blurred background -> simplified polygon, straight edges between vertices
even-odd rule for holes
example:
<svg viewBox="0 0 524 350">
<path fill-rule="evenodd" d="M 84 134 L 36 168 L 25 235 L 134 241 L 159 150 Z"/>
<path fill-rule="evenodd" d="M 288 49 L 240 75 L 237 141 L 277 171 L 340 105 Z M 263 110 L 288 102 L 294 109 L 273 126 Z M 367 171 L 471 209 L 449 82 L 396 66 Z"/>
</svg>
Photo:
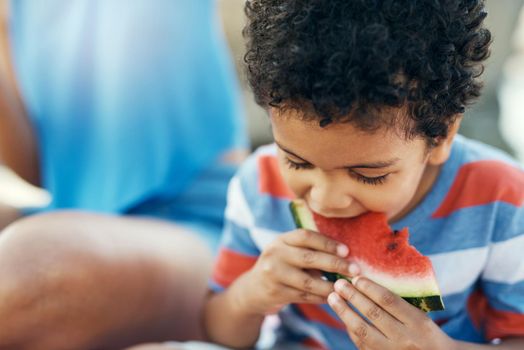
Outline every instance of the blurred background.
<svg viewBox="0 0 524 350">
<path fill-rule="evenodd" d="M 467 113 L 460 132 L 466 136 L 480 140 L 506 150 L 524 163 L 524 0 L 487 0 L 487 8 L 489 13 L 486 24 L 493 34 L 492 54 L 487 63 L 484 76 L 485 86 L 482 98 Z M 219 10 L 225 32 L 243 89 L 245 106 L 250 138 L 253 148 L 271 141 L 270 126 L 265 112 L 255 104 L 244 77 L 243 64 L 244 46 L 241 31 L 244 24 L 243 5 L 245 0 L 219 0 Z M 20 207 L 46 204 L 49 200 L 48 195 L 43 191 L 28 185 L 17 178 L 6 168 L 0 166 L 0 198 L 13 205 Z"/>
</svg>

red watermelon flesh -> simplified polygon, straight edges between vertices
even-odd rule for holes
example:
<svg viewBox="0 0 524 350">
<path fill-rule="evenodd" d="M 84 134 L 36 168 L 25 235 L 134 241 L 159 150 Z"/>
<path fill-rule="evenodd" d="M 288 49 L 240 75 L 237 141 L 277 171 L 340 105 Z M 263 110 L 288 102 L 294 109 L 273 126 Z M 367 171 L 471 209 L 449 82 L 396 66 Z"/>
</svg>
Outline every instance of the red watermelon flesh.
<svg viewBox="0 0 524 350">
<path fill-rule="evenodd" d="M 382 213 L 369 212 L 353 218 L 327 218 L 310 211 L 303 200 L 292 201 L 291 207 L 297 226 L 321 233 L 348 246 L 350 250 L 348 260 L 357 264 L 360 268 L 362 275 L 389 289 L 414 305 L 426 311 L 443 310 L 443 305 L 433 268 L 430 259 L 424 256 L 408 243 L 409 234 L 407 227 L 399 231 L 394 231 L 389 227 L 386 215 Z M 347 277 L 328 274 L 328 278 Z"/>
</svg>

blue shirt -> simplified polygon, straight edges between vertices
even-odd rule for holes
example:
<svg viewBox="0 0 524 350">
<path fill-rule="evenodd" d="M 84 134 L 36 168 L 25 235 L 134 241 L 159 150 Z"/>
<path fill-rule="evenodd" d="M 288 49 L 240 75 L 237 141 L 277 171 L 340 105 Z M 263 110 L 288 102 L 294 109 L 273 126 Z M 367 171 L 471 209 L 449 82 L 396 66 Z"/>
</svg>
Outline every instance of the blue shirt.
<svg viewBox="0 0 524 350">
<path fill-rule="evenodd" d="M 203 170 L 213 165 L 224 151 L 246 145 L 238 87 L 219 23 L 214 0 L 13 0 L 11 4 L 12 14 L 10 26 L 13 61 L 22 96 L 28 113 L 35 127 L 39 146 L 43 186 L 52 194 L 51 208 L 79 208 L 108 212 L 121 212 L 146 199 L 177 196 Z"/>
</svg>

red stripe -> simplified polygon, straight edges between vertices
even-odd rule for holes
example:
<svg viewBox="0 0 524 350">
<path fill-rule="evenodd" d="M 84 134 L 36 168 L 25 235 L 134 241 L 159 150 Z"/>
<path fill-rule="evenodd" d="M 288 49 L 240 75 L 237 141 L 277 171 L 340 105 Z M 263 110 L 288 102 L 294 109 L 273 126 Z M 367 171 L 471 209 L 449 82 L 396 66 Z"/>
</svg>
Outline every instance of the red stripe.
<svg viewBox="0 0 524 350">
<path fill-rule="evenodd" d="M 235 252 L 226 248 L 222 248 L 219 252 L 213 273 L 213 280 L 223 287 L 227 287 L 242 274 L 249 270 L 255 263 L 257 259 L 256 257 L 246 255 Z"/>
<path fill-rule="evenodd" d="M 327 350 L 327 348 L 325 347 L 319 342 L 313 338 L 307 338 L 301 342 L 301 344 L 308 348 L 314 349 Z"/>
<path fill-rule="evenodd" d="M 287 199 L 294 199 L 294 195 L 285 182 L 280 172 L 277 158 L 274 156 L 269 156 L 265 155 L 258 158 L 259 174 L 259 189 L 260 193 L 264 193 L 276 197 Z"/>
<path fill-rule="evenodd" d="M 345 325 L 338 318 L 334 318 L 319 305 L 311 304 L 296 304 L 297 308 L 303 315 L 307 320 L 318 322 L 333 328 L 340 329 L 345 329 Z"/>
<path fill-rule="evenodd" d="M 475 291 L 470 297 L 468 301 L 468 311 L 475 326 L 479 329 L 484 331 L 486 338 L 490 340 L 498 338 L 515 337 L 520 337 L 524 336 L 524 314 L 497 310 L 490 306 L 485 296 L 479 291 Z"/>
<path fill-rule="evenodd" d="M 441 319 L 435 320 L 435 323 L 440 327 L 441 327 L 449 321 L 449 319 L 445 318 L 446 319 Z"/>
<path fill-rule="evenodd" d="M 484 324 L 483 320 L 485 317 L 485 311 L 487 307 L 487 300 L 483 294 L 479 291 L 474 291 L 470 296 L 468 300 L 467 309 L 473 324 L 475 328 L 479 330 L 483 328 Z"/>
<path fill-rule="evenodd" d="M 488 322 L 486 328 L 486 334 L 488 339 L 502 338 L 511 337 L 524 337 L 524 314 L 520 314 L 511 312 L 506 312 L 495 310 L 489 307 L 488 312 Z"/>
<path fill-rule="evenodd" d="M 450 190 L 441 205 L 433 214 L 433 218 L 440 218 L 448 216 L 455 211 L 463 208 L 487 204 L 497 201 L 505 202 L 517 206 L 521 206 L 524 202 L 524 172 L 510 165 L 497 161 L 480 161 L 469 163 L 461 167 Z"/>
</svg>

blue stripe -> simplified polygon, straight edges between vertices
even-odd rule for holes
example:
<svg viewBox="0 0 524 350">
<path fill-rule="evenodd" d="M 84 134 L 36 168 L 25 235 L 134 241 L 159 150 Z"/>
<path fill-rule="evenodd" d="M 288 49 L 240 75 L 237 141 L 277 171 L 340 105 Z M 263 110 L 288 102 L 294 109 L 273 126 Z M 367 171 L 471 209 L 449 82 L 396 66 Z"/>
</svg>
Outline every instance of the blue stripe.
<svg viewBox="0 0 524 350">
<path fill-rule="evenodd" d="M 443 297 L 443 301 L 445 306 L 445 310 L 430 313 L 427 315 L 435 321 L 438 321 L 444 319 L 449 319 L 455 317 L 459 313 L 466 312 L 467 302 L 470 295 L 476 287 L 472 285 L 462 292 L 449 295 Z"/>
<path fill-rule="evenodd" d="M 309 325 L 317 329 L 324 337 L 324 338 L 328 343 L 328 349 L 340 349 L 355 350 L 357 349 L 349 337 L 349 336 L 345 330 L 342 330 L 331 327 L 319 322 L 307 320 L 305 320 Z M 297 309 L 295 305 L 292 305 L 288 310 L 293 313 L 298 317 L 304 319 L 301 312 Z"/>
<path fill-rule="evenodd" d="M 466 146 L 468 151 L 464 153 L 464 157 L 463 160 L 464 164 L 480 161 L 487 160 L 494 160 L 503 162 L 513 166 L 518 169 L 522 169 L 522 166 L 516 162 L 514 158 L 502 151 L 489 145 L 485 144 L 475 140 L 467 139 L 463 137 L 458 135 L 459 136 L 456 140 L 462 143 L 462 147 Z"/>
<path fill-rule="evenodd" d="M 495 242 L 500 242 L 508 240 L 516 237 L 520 235 L 524 235 L 524 207 L 515 207 L 509 204 L 505 203 L 498 203 L 499 205 L 498 212 L 496 218 L 496 223 L 495 230 L 492 241 Z"/>
<path fill-rule="evenodd" d="M 524 208 L 518 208 L 510 204 L 502 202 L 496 202 L 485 205 L 463 208 L 444 218 L 426 220 L 410 227 L 410 242 L 424 255 L 436 254 L 486 246 L 493 242 L 504 241 L 524 234 Z M 401 229 L 401 225 L 397 223 L 391 226 L 395 229 Z"/>
<path fill-rule="evenodd" d="M 456 340 L 460 340 L 475 343 L 487 343 L 481 331 L 475 328 L 472 322 L 468 313 L 464 311 L 456 315 L 446 323 L 441 326 L 441 329 L 452 338 Z"/>
<path fill-rule="evenodd" d="M 251 236 L 248 229 L 240 226 L 229 220 L 227 220 L 225 225 L 224 232 L 222 239 L 221 246 L 242 254 L 257 257 L 260 255 L 260 251 L 251 238 Z"/>
<path fill-rule="evenodd" d="M 524 314 L 524 281 L 513 284 L 508 284 L 483 281 L 482 286 L 483 292 L 489 300 L 490 306 L 501 311 L 506 311 Z"/>
<path fill-rule="evenodd" d="M 258 208 L 255 225 L 258 227 L 279 232 L 288 232 L 296 229 L 289 206 L 291 200 L 273 198 L 268 195 L 261 196 L 262 197 L 267 197 L 267 201 L 263 199 L 266 204 L 263 208 Z"/>
<path fill-rule="evenodd" d="M 209 280 L 208 283 L 208 288 L 215 293 L 220 293 L 224 291 L 226 289 L 214 281 L 213 280 Z"/>
</svg>

